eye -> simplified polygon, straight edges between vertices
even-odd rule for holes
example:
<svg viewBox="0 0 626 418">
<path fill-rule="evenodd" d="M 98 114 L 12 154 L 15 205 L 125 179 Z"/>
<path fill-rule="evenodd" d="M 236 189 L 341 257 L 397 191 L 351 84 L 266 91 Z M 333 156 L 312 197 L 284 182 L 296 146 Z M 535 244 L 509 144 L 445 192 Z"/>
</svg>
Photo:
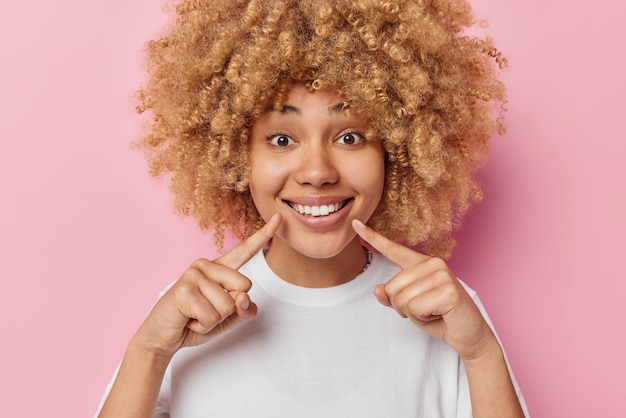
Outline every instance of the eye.
<svg viewBox="0 0 626 418">
<path fill-rule="evenodd" d="M 268 137 L 268 142 L 272 145 L 273 145 L 277 147 L 286 147 L 294 144 L 295 142 L 292 138 L 286 135 L 282 134 L 275 134 Z"/>
<path fill-rule="evenodd" d="M 353 132 L 352 132 L 341 135 L 341 137 L 336 141 L 339 143 L 343 145 L 356 145 L 361 143 L 366 140 L 365 139 L 361 134 Z"/>
</svg>

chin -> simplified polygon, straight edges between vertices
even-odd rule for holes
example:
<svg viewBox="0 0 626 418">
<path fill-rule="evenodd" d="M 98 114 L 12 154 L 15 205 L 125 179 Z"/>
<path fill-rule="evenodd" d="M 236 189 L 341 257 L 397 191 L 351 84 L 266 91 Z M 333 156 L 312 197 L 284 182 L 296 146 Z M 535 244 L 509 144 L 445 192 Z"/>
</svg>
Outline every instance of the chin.
<svg viewBox="0 0 626 418">
<path fill-rule="evenodd" d="M 318 236 L 314 236 L 307 239 L 309 237 L 301 237 L 296 240 L 292 240 L 281 238 L 282 243 L 303 256 L 315 259 L 327 259 L 337 256 L 343 252 L 356 238 L 356 234 L 352 234 L 341 239 L 337 237 L 333 237 L 328 234 L 321 234 Z"/>
</svg>

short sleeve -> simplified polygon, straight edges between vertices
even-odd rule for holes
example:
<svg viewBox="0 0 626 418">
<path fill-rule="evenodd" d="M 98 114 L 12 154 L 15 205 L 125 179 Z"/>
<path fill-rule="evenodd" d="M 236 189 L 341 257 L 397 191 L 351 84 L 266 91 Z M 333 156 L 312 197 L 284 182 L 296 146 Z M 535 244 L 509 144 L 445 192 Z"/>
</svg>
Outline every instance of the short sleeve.
<svg viewBox="0 0 626 418">
<path fill-rule="evenodd" d="M 510 364 L 503 346 L 490 318 L 484 306 L 480 300 L 476 292 L 472 289 L 465 283 L 459 279 L 459 281 L 463 286 L 464 288 L 472 298 L 478 308 L 486 321 L 494 333 L 499 342 L 503 352 L 510 377 L 524 414 L 526 418 L 530 416 L 522 394 Z"/>
</svg>

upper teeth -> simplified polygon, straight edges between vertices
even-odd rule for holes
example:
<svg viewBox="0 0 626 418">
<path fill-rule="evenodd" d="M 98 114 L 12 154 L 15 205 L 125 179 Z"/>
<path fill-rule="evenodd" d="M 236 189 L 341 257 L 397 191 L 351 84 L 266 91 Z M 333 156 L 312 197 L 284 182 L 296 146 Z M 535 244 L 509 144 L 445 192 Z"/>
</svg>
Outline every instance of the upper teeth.
<svg viewBox="0 0 626 418">
<path fill-rule="evenodd" d="M 339 202 L 334 204 L 324 205 L 318 206 L 314 206 L 295 204 L 291 205 L 295 210 L 301 214 L 310 215 L 315 217 L 320 216 L 324 216 L 334 212 L 340 209 L 341 205 Z"/>
</svg>

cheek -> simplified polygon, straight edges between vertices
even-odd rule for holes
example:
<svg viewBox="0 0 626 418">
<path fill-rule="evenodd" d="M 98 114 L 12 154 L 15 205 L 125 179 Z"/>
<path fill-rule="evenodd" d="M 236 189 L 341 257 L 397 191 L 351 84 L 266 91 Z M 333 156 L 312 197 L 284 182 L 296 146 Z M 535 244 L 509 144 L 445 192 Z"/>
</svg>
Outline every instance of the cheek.
<svg viewBox="0 0 626 418">
<path fill-rule="evenodd" d="M 374 207 L 378 206 L 382 196 L 385 180 L 385 170 L 384 155 L 382 153 L 374 153 L 368 160 L 361 163 L 358 175 L 362 176 L 363 180 L 363 189 L 362 193 L 368 196 Z M 367 167 L 365 170 L 361 167 Z"/>
<path fill-rule="evenodd" d="M 262 192 L 263 188 L 262 182 L 260 181 L 263 177 L 259 172 L 259 168 L 257 164 L 251 163 L 250 168 L 248 172 L 248 185 L 251 196 L 258 209 L 258 203 L 259 197 Z"/>
<path fill-rule="evenodd" d="M 361 203 L 359 207 L 361 211 L 360 216 L 365 223 L 372 215 L 381 202 L 385 178 L 384 160 L 382 154 L 373 152 L 368 155 L 345 163 L 349 164 L 349 170 L 344 173 L 349 179 L 351 186 L 360 196 Z"/>
<path fill-rule="evenodd" d="M 276 166 L 268 163 L 256 163 L 251 162 L 248 181 L 250 193 L 253 201 L 257 209 L 263 218 L 267 220 L 276 211 L 273 207 L 276 196 L 281 187 L 280 174 L 276 169 Z"/>
<path fill-rule="evenodd" d="M 378 170 L 372 170 L 372 172 L 376 172 L 379 174 L 376 176 L 372 176 L 369 183 L 367 187 L 367 195 L 371 203 L 372 207 L 372 211 L 378 206 L 381 200 L 384 187 L 384 176 L 385 174 L 383 168 Z"/>
</svg>

